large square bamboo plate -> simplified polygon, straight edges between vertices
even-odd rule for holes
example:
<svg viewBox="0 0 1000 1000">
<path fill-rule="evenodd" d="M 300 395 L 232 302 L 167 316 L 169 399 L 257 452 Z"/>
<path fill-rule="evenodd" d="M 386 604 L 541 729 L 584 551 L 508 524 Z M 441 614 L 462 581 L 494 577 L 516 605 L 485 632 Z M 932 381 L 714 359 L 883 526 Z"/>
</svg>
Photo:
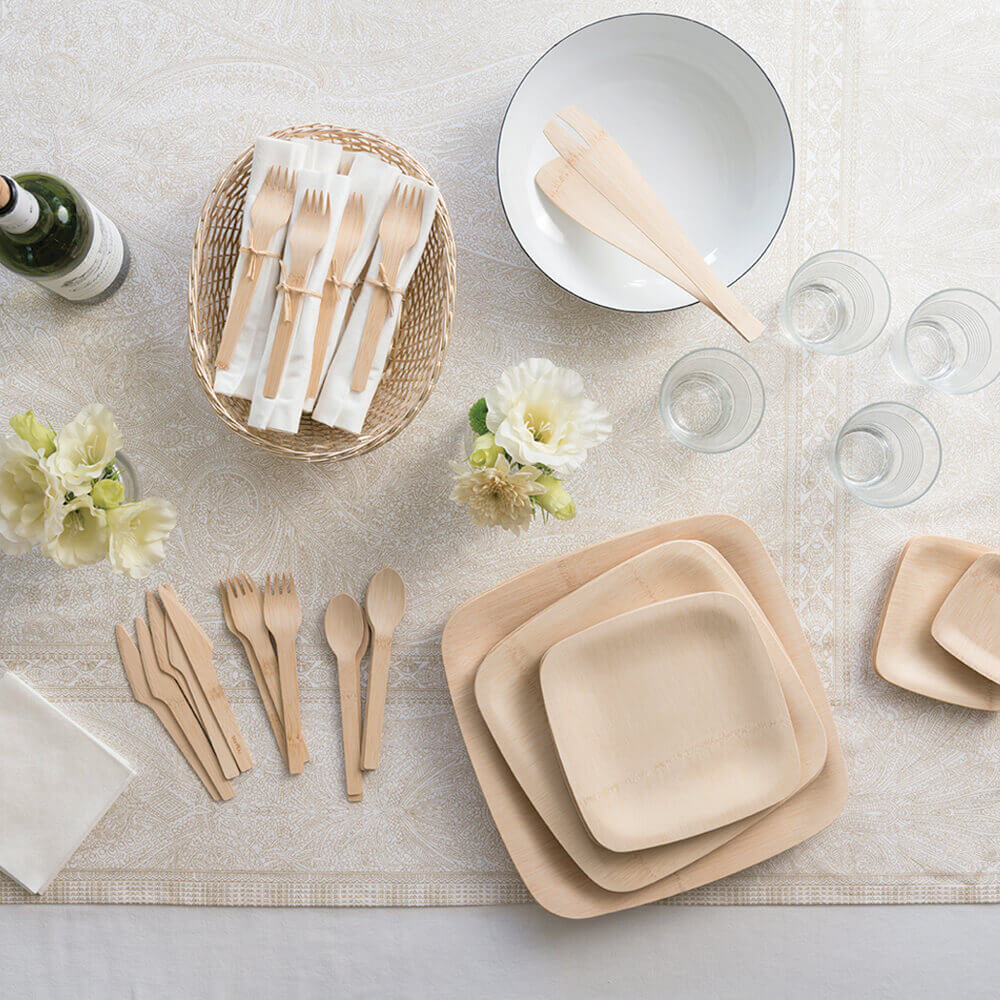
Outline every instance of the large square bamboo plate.
<svg viewBox="0 0 1000 1000">
<path fill-rule="evenodd" d="M 940 536 L 916 536 L 904 546 L 885 603 L 872 657 L 873 669 L 886 681 L 919 694 L 957 705 L 990 711 L 1000 711 L 1000 686 L 968 667 L 936 642 L 932 634 L 933 621 L 945 600 L 966 571 L 988 549 L 976 544 Z"/>
<path fill-rule="evenodd" d="M 978 673 L 995 682 L 1000 682 L 1000 554 L 988 553 L 978 558 L 960 579 L 944 601 L 932 624 L 932 636 L 940 645 Z"/>
<path fill-rule="evenodd" d="M 633 610 L 557 642 L 544 656 L 538 673 L 545 709 L 566 780 L 587 830 L 598 843 L 615 852 L 637 851 L 693 837 L 755 814 L 788 797 L 798 786 L 800 759 L 789 711 L 771 659 L 745 603 L 726 593 L 699 593 Z"/>
<path fill-rule="evenodd" d="M 614 892 L 634 891 L 667 877 L 728 842 L 764 815 L 758 814 L 686 840 L 642 851 L 623 853 L 612 852 L 594 841 L 584 828 L 565 780 L 545 713 L 539 681 L 540 660 L 552 645 L 585 628 L 659 601 L 710 591 L 729 593 L 745 601 L 766 644 L 785 696 L 799 745 L 801 764 L 800 786 L 805 786 L 818 774 L 826 758 L 827 742 L 824 727 L 791 661 L 753 597 L 728 562 L 709 544 L 684 538 L 657 545 L 614 567 L 549 606 L 501 641 L 485 656 L 474 680 L 478 706 L 502 755 L 539 815 L 579 867 L 595 884 Z"/>
<path fill-rule="evenodd" d="M 830 824 L 841 811 L 847 796 L 846 766 L 824 688 L 804 634 L 775 567 L 754 532 L 744 522 L 726 515 L 705 515 L 648 527 L 549 561 L 465 603 L 450 617 L 442 639 L 443 662 L 456 714 L 477 776 L 502 838 L 528 890 L 543 907 L 559 915 L 575 918 L 596 916 L 659 900 L 716 880 L 764 860 L 802 842 Z M 716 548 L 741 577 L 779 637 L 803 681 L 825 728 L 829 751 L 822 771 L 810 785 L 775 809 L 738 838 L 674 874 L 634 892 L 616 893 L 600 888 L 575 865 L 533 808 L 492 740 L 474 699 L 475 674 L 486 653 L 501 639 L 549 605 L 618 564 L 660 543 L 685 538 L 699 539 Z"/>
</svg>

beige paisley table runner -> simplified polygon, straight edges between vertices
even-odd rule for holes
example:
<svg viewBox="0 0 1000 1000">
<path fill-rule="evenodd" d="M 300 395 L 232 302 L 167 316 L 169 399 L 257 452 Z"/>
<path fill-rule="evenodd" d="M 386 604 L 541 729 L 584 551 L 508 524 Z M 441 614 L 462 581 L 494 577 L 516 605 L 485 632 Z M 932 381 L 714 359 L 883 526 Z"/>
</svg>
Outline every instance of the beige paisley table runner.
<svg viewBox="0 0 1000 1000">
<path fill-rule="evenodd" d="M 97 569 L 68 573 L 37 556 L 0 561 L 0 667 L 16 670 L 50 700 L 137 766 L 140 774 L 42 900 L 274 905 L 483 904 L 526 900 L 479 791 L 450 704 L 440 658 L 440 629 L 458 603 L 535 563 L 643 524 L 704 512 L 729 512 L 750 521 L 777 562 L 812 641 L 843 737 L 853 791 L 841 819 L 803 846 L 677 902 L 740 903 L 983 901 L 1000 897 L 1000 719 L 935 703 L 890 687 L 872 675 L 868 656 L 884 591 L 903 541 L 925 530 L 1000 543 L 1000 386 L 969 399 L 939 399 L 899 384 L 880 345 L 847 360 L 804 356 L 772 335 L 745 347 L 703 307 L 657 317 L 614 314 L 580 303 L 549 283 L 522 254 L 504 221 L 493 178 L 496 137 L 507 99 L 542 50 L 581 24 L 635 7 L 619 0 L 396 5 L 389 20 L 376 0 L 327 4 L 146 0 L 130 5 L 43 0 L 27 5 L 0 0 L 1 147 L 11 170 L 47 167 L 70 178 L 121 222 L 135 253 L 131 278 L 108 304 L 80 310 L 0 275 L 0 412 L 33 408 L 60 424 L 94 398 L 116 410 L 146 490 L 173 499 L 181 514 L 167 564 L 150 582 L 171 579 L 215 642 L 219 671 L 257 760 L 231 804 L 213 805 L 149 713 L 131 700 L 113 642 L 112 623 L 140 613 L 142 588 Z M 184 318 L 188 258 L 199 205 L 224 165 L 259 132 L 310 120 L 365 127 L 404 144 L 429 168 L 448 200 L 459 247 L 459 301 L 451 350 L 439 386 L 410 429 L 379 451 L 344 465 L 315 469 L 269 457 L 228 434 L 211 413 L 189 368 Z M 765 259 L 739 284 L 746 301 L 770 321 L 792 270 L 811 252 L 843 245 L 871 255 L 891 281 L 894 328 L 929 291 L 961 284 L 1000 295 L 1000 228 L 997 211 L 1000 104 L 995 58 L 1000 12 L 991 0 L 946 5 L 933 0 L 766 0 L 751 4 L 706 1 L 644 5 L 706 20 L 749 49 L 775 81 L 794 125 L 797 159 L 795 194 L 784 226 Z M 473 385 L 485 389 L 501 367 L 537 353 L 578 369 L 611 409 L 616 431 L 575 486 L 580 516 L 515 539 L 487 534 L 448 503 L 447 460 L 456 454 Z M 324 603 L 337 590 L 359 592 L 379 566 L 400 568 L 411 591 L 395 654 L 382 764 L 357 806 L 343 795 L 334 669 L 320 632 Z M 305 733 L 316 764 L 294 780 L 283 772 L 240 647 L 225 630 L 214 582 L 238 566 L 255 574 L 293 569 L 307 612 L 300 645 Z M 938 485 L 912 509 L 870 510 L 836 492 L 825 467 L 824 441 L 853 409 L 888 395 L 923 406 L 941 431 L 946 456 Z M 738 348 L 761 369 L 769 399 L 763 424 L 751 443 L 727 456 L 692 455 L 662 440 L 654 404 L 660 377 L 681 352 L 707 344 Z M 0 901 L 26 901 L 23 891 L 1 880 Z"/>
</svg>

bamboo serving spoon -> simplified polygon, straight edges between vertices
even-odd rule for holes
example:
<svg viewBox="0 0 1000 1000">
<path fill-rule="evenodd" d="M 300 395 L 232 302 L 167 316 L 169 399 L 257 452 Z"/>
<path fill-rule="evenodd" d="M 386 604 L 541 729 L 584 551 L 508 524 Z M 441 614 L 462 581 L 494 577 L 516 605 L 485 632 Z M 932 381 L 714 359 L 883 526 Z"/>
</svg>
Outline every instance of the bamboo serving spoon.
<svg viewBox="0 0 1000 1000">
<path fill-rule="evenodd" d="M 392 636 L 402 617 L 405 607 L 405 586 L 401 577 L 395 570 L 387 568 L 378 572 L 369 585 L 366 596 L 366 611 L 372 630 L 372 646 L 362 740 L 361 765 L 362 770 L 374 770 L 378 765 L 385 707 Z"/>
<path fill-rule="evenodd" d="M 363 610 L 354 598 L 342 593 L 329 601 L 324 620 L 324 630 L 329 647 L 336 657 L 342 721 L 347 794 L 350 801 L 359 801 L 363 795 L 363 778 L 360 763 L 361 739 L 361 714 L 360 661 L 367 645 L 368 629 Z"/>
</svg>

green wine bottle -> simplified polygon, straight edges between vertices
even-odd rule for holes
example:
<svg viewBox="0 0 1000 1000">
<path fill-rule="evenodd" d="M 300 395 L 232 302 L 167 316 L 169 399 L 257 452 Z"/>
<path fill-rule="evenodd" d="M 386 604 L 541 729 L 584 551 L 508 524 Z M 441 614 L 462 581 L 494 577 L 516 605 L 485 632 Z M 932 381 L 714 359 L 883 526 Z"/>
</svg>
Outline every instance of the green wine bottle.
<svg viewBox="0 0 1000 1000">
<path fill-rule="evenodd" d="M 107 298 L 120 287 L 129 270 L 130 256 L 126 241 L 116 225 L 65 181 L 46 173 L 32 172 L 11 177 L 0 175 L 0 264 L 69 300 L 80 303 L 96 303 Z"/>
</svg>

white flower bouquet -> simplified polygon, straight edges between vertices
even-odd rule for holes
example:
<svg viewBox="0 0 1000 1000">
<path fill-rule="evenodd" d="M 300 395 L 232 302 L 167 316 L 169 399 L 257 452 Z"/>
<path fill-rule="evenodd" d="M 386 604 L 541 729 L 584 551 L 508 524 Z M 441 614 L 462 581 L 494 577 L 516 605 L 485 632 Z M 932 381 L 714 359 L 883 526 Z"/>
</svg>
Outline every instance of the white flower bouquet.
<svg viewBox="0 0 1000 1000">
<path fill-rule="evenodd" d="M 153 566 L 164 558 L 164 542 L 177 521 L 173 505 L 159 498 L 137 499 L 124 497 L 124 486 L 114 460 L 124 441 L 109 409 L 93 403 L 59 431 L 41 422 L 30 410 L 9 420 L 14 432 L 0 439 L 0 552 L 20 555 L 40 544 L 45 554 L 67 569 L 108 559 L 114 571 L 137 580 L 148 576 Z"/>
<path fill-rule="evenodd" d="M 451 463 L 455 479 L 452 497 L 459 505 L 467 505 L 477 524 L 503 527 L 516 533 L 529 526 L 536 510 L 564 521 L 575 517 L 576 507 L 561 478 L 581 468 L 589 450 L 611 435 L 609 412 L 586 396 L 583 381 L 575 371 L 558 367 L 548 359 L 532 358 L 504 372 L 498 384 L 472 406 L 468 419 L 476 437 L 471 454 L 464 461 Z"/>
</svg>

